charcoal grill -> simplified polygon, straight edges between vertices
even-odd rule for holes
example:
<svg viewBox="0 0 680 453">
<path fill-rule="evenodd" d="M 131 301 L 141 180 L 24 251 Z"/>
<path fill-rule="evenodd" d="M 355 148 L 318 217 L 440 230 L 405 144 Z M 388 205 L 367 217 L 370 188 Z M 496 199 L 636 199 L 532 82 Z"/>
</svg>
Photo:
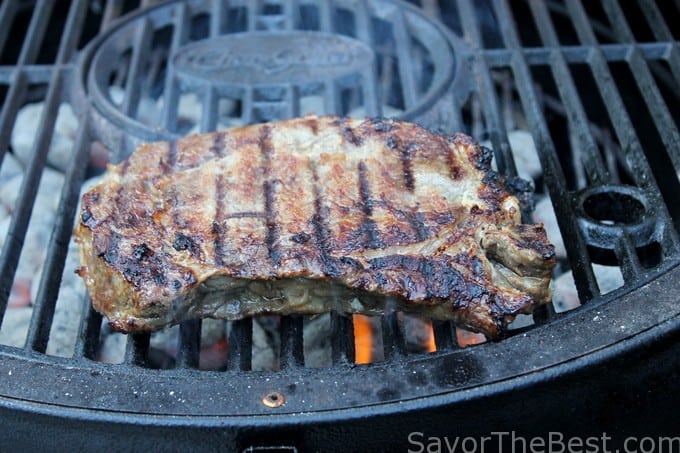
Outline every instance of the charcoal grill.
<svg viewBox="0 0 680 453">
<path fill-rule="evenodd" d="M 7 166 L 19 110 L 30 102 L 45 102 L 8 224 L 0 257 L 0 318 L 7 324 L 11 295 L 31 222 L 37 221 L 33 207 L 41 178 L 53 164 L 48 155 L 61 103 L 72 105 L 79 119 L 50 236 L 22 346 L 0 345 L 0 435 L 9 445 L 36 446 L 57 438 L 64 447 L 155 448 L 161 442 L 173 449 L 193 448 L 267 451 L 388 449 L 407 446 L 407 433 L 420 430 L 427 436 L 483 435 L 503 430 L 546 435 L 548 430 L 566 432 L 667 433 L 676 427 L 680 366 L 680 258 L 677 229 L 680 224 L 680 139 L 676 106 L 680 92 L 680 58 L 676 31 L 669 27 L 680 15 L 678 3 L 503 0 L 407 3 L 341 0 L 144 2 L 1 2 L 0 6 L 0 157 Z M 140 142 L 306 113 L 305 101 L 323 112 L 397 116 L 448 132 L 463 131 L 490 142 L 498 169 L 512 179 L 518 174 L 509 137 L 510 126 L 520 124 L 532 134 L 543 174 L 536 178 L 536 195 L 550 195 L 567 253 L 558 268 L 572 273 L 580 307 L 565 311 L 548 305 L 515 325 L 508 339 L 461 348 L 453 325 L 433 324 L 437 353 L 409 353 L 398 313 L 389 313 L 381 320 L 383 359 L 368 365 L 355 365 L 352 320 L 336 314 L 329 319 L 330 365 L 320 367 L 305 366 L 303 318 L 292 316 L 280 319 L 278 370 L 251 370 L 253 320 L 231 322 L 226 371 L 199 371 L 201 321 L 180 325 L 178 352 L 172 367 L 152 369 L 149 334 L 128 337 L 123 363 L 109 364 L 97 360 L 105 326 L 84 297 L 78 300 L 77 333 L 70 354 L 49 354 L 61 284 L 72 271 L 66 264 L 80 186 L 97 171 L 89 157 L 103 144 L 113 162 L 121 160 Z M 277 60 L 258 60 L 242 50 L 249 38 L 270 45 L 274 40 L 319 40 L 334 50 L 326 58 L 300 64 L 303 53 L 282 49 Z M 593 268 L 595 262 L 620 269 L 624 285 L 605 294 Z M 184 118 L 180 106 L 184 95 L 197 98 L 201 111 Z M 254 64 L 253 76 L 240 80 L 233 69 Z M 153 102 L 150 114 L 141 110 L 146 101 Z"/>
</svg>

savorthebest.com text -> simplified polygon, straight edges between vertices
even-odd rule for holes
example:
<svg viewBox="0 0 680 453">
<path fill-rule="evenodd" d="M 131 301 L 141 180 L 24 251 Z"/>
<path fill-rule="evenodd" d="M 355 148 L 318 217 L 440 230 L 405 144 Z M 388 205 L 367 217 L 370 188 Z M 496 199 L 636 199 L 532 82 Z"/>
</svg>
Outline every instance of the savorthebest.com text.
<svg viewBox="0 0 680 453">
<path fill-rule="evenodd" d="M 490 453 L 494 452 L 505 453 L 646 453 L 673 453 L 680 452 L 680 436 L 661 436 L 657 437 L 645 436 L 629 436 L 614 445 L 612 437 L 605 432 L 598 436 L 568 436 L 560 432 L 549 432 L 544 436 L 522 436 L 513 431 L 504 431 L 492 432 L 484 436 L 428 436 L 423 432 L 415 431 L 408 434 L 408 453 Z"/>
</svg>

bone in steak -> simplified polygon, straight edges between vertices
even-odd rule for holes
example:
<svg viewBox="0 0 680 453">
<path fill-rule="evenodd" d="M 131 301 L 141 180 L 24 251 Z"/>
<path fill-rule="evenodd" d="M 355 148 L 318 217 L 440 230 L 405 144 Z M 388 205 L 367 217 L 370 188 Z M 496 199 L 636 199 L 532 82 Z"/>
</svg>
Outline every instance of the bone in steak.
<svg viewBox="0 0 680 453">
<path fill-rule="evenodd" d="M 145 144 L 121 164 L 110 167 L 102 181 L 83 196 L 80 222 L 76 230 L 82 265 L 78 272 L 86 282 L 95 309 L 107 316 L 113 328 L 123 332 L 153 331 L 191 318 L 213 317 L 233 320 L 257 314 L 312 314 L 332 310 L 348 313 L 380 314 L 388 306 L 433 318 L 449 320 L 490 337 L 499 337 L 512 318 L 550 300 L 549 281 L 556 260 L 542 225 L 521 225 L 518 200 L 505 190 L 503 179 L 490 169 L 491 152 L 474 144 L 468 136 L 435 134 L 415 124 L 392 120 L 308 116 L 301 118 L 187 137 L 174 141 Z"/>
</svg>

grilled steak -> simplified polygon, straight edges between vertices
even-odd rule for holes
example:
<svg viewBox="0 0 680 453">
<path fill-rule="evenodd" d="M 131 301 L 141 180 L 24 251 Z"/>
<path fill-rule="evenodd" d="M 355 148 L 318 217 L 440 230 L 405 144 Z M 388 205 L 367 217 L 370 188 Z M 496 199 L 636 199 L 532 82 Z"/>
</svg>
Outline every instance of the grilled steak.
<svg viewBox="0 0 680 453">
<path fill-rule="evenodd" d="M 152 331 L 195 317 L 235 319 L 258 314 L 310 314 L 333 310 L 349 313 L 379 314 L 388 306 L 437 319 L 445 319 L 495 338 L 514 317 L 550 300 L 550 275 L 555 263 L 553 246 L 549 244 L 542 225 L 521 225 L 518 200 L 504 189 L 503 179 L 490 169 L 491 152 L 474 144 L 468 136 L 435 134 L 419 126 L 394 120 L 306 116 L 298 119 L 240 128 L 143 145 L 128 159 L 110 169 L 101 182 L 83 196 L 80 222 L 76 229 L 82 265 L 79 272 L 86 282 L 95 309 L 107 316 L 112 326 L 122 332 Z"/>
</svg>

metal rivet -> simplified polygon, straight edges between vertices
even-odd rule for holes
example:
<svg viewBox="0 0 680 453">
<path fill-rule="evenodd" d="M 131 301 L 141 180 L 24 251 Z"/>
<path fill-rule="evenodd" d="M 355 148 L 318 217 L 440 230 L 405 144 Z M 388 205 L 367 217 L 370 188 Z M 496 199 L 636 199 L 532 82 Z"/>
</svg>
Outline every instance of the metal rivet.
<svg viewBox="0 0 680 453">
<path fill-rule="evenodd" d="M 262 403 L 266 406 L 272 408 L 282 407 L 285 403 L 285 395 L 278 391 L 272 391 L 265 394 L 262 399 Z"/>
</svg>

